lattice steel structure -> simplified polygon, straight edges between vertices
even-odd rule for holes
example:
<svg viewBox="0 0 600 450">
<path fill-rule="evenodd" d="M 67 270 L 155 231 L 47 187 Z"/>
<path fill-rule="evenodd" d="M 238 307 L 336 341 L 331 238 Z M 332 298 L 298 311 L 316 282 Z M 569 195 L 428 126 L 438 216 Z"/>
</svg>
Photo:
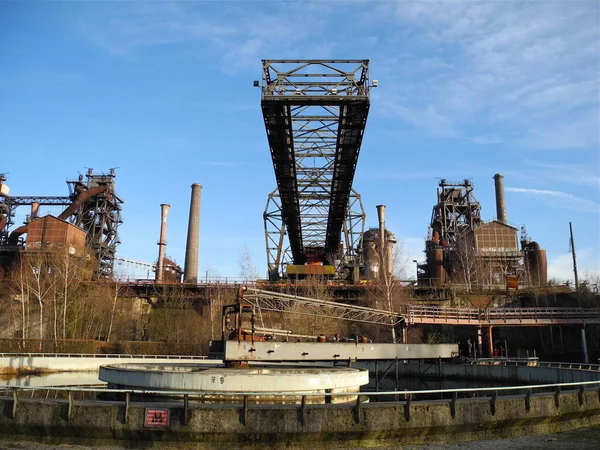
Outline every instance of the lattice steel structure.
<svg viewBox="0 0 600 450">
<path fill-rule="evenodd" d="M 271 194 L 270 199 L 277 200 L 281 218 L 286 230 L 293 264 L 300 265 L 310 262 L 326 262 L 333 255 L 338 256 L 343 224 L 346 219 L 353 179 L 369 108 L 369 83 L 368 60 L 262 60 L 263 68 L 261 105 L 277 183 L 278 194 Z M 271 271 L 285 259 L 275 257 L 269 262 Z M 280 237 L 275 246 L 280 255 L 285 254 Z"/>
<path fill-rule="evenodd" d="M 466 179 L 461 183 L 451 182 L 441 179 L 437 191 L 437 203 L 433 208 L 430 228 L 431 238 L 434 242 L 451 246 L 455 245 L 458 238 L 468 231 L 472 231 L 481 224 L 481 204 L 473 197 L 473 186 L 470 180 Z"/>
<path fill-rule="evenodd" d="M 285 277 L 285 265 L 293 263 L 292 255 L 283 220 L 281 201 L 279 193 L 276 189 L 269 194 L 264 214 L 265 237 L 267 254 L 268 274 L 271 281 Z M 325 263 L 336 266 L 336 271 L 340 272 L 345 269 L 363 266 L 363 242 L 362 237 L 364 233 L 365 213 L 360 195 L 352 188 L 349 199 L 349 203 L 342 226 L 342 252 L 325 261 Z M 304 218 L 311 221 L 307 229 L 311 230 L 305 237 L 305 243 L 309 242 L 313 248 L 320 244 L 318 231 L 319 227 L 324 228 L 327 224 L 329 210 L 323 205 L 313 208 L 312 214 L 307 214 Z"/>
<path fill-rule="evenodd" d="M 291 295 L 256 289 L 244 288 L 241 299 L 258 309 L 267 311 L 284 312 L 310 316 L 325 317 L 391 326 L 398 324 L 404 320 L 402 316 L 395 312 L 351 305 L 329 301 Z"/>
<path fill-rule="evenodd" d="M 71 198 L 67 196 L 15 196 L 13 197 L 7 197 L 0 200 L 0 212 L 2 214 L 4 210 L 8 217 L 8 220 L 5 227 L 4 233 L 7 234 L 8 228 L 14 225 L 14 217 L 16 212 L 16 208 L 22 206 L 31 206 L 35 204 L 42 206 L 69 206 L 72 202 Z M 0 230 L 0 234 L 2 234 L 4 230 Z"/>
<path fill-rule="evenodd" d="M 85 189 L 92 189 L 101 186 L 107 186 L 104 191 L 94 195 L 82 202 L 78 209 L 70 216 L 69 220 L 86 231 L 86 243 L 95 253 L 98 261 L 97 278 L 113 278 L 114 263 L 117 246 L 120 242 L 117 234 L 118 226 L 122 223 L 121 214 L 123 200 L 119 198 L 115 192 L 115 169 L 110 169 L 109 174 L 98 174 L 89 169 L 86 176 L 86 182 L 80 177 L 78 181 L 67 181 L 72 198 L 77 201 L 77 186 L 85 185 Z"/>
</svg>

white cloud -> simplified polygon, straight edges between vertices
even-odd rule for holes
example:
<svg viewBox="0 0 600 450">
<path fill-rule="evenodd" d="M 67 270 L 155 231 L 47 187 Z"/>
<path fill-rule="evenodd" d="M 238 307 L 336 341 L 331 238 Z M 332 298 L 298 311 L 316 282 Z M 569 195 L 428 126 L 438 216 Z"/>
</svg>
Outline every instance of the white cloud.
<svg viewBox="0 0 600 450">
<path fill-rule="evenodd" d="M 394 13 L 402 25 L 412 29 L 410 48 L 419 51 L 416 55 L 403 55 L 403 66 L 387 96 L 388 103 L 403 106 L 387 110 L 407 122 L 448 137 L 448 130 L 477 142 L 512 142 L 524 147 L 548 149 L 598 149 L 600 135 L 600 118 L 599 111 L 600 81 L 599 4 L 594 2 L 499 2 L 456 1 L 452 2 L 398 2 L 393 5 L 385 4 L 378 9 L 379 21 Z M 434 67 L 428 74 L 418 70 L 437 54 L 442 54 L 451 63 Z M 473 125 L 495 130 L 493 136 L 471 135 Z M 435 122 L 445 124 L 442 128 L 431 124 L 423 109 L 435 111 Z M 510 131 L 503 134 L 496 130 L 506 126 Z M 416 69 L 419 76 L 412 77 Z"/>
<path fill-rule="evenodd" d="M 600 190 L 600 154 L 596 166 L 592 165 L 585 165 L 573 163 L 567 163 L 559 164 L 530 160 L 524 161 L 523 172 L 515 172 L 514 175 L 520 178 L 538 183 L 550 184 L 563 183 L 591 187 Z"/>
<path fill-rule="evenodd" d="M 600 276 L 600 260 L 597 249 L 591 248 L 585 248 L 580 250 L 576 250 L 577 263 L 578 267 L 578 278 L 581 281 L 587 277 L 596 277 Z M 573 262 L 571 252 L 560 255 L 548 261 L 548 279 L 554 279 L 562 281 L 574 281 Z"/>
<path fill-rule="evenodd" d="M 513 192 L 527 195 L 527 196 L 538 199 L 552 206 L 565 208 L 583 212 L 591 212 L 596 213 L 600 212 L 600 205 L 596 202 L 578 197 L 571 194 L 560 191 L 525 188 L 508 187 L 504 189 L 509 192 Z"/>
<path fill-rule="evenodd" d="M 186 55 L 194 54 L 198 57 L 217 57 L 224 72 L 233 73 L 240 69 L 255 68 L 267 52 L 308 57 L 303 53 L 314 51 L 312 47 L 298 44 L 327 25 L 322 17 L 330 9 L 326 7 L 318 9 L 299 4 L 289 3 L 280 4 L 272 3 L 267 9 L 264 2 L 248 6 L 241 2 L 128 2 L 115 4 L 104 2 L 79 17 L 78 29 L 82 36 L 97 46 L 115 55 L 133 57 L 146 48 L 177 44 L 194 46 Z M 320 45 L 321 58 L 327 46 Z"/>
<path fill-rule="evenodd" d="M 177 51 L 219 61 L 223 72 L 236 75 L 241 70 L 255 70 L 260 59 L 272 55 L 283 55 L 287 58 L 327 58 L 340 49 L 357 49 L 373 59 L 381 85 L 372 95 L 379 111 L 432 134 L 483 145 L 502 144 L 548 150 L 598 149 L 600 142 L 600 41 L 600 5 L 596 2 L 510 2 L 492 1 L 400 2 L 307 2 L 253 3 L 252 7 L 240 2 L 182 2 L 149 2 L 103 3 L 81 16 L 79 29 L 88 40 L 111 53 L 134 58 L 144 48 L 176 44 L 189 45 Z M 356 23 L 350 32 L 342 24 Z"/>
</svg>

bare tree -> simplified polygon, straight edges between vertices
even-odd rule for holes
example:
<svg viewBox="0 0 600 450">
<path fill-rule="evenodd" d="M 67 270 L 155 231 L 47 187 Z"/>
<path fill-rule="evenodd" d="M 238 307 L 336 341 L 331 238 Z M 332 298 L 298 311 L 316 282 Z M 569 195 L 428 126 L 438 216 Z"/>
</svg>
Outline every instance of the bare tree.
<svg viewBox="0 0 600 450">
<path fill-rule="evenodd" d="M 400 280 L 406 276 L 406 269 L 408 261 L 408 256 L 404 254 L 402 241 L 398 242 L 392 248 L 380 239 L 375 244 L 375 248 L 379 261 L 379 266 L 378 277 L 371 285 L 370 292 L 375 304 L 373 306 L 380 309 L 386 309 L 390 311 L 399 311 L 408 302 L 407 294 L 400 284 Z M 397 343 L 396 329 L 391 326 L 391 332 L 392 342 Z"/>
<path fill-rule="evenodd" d="M 255 266 L 254 266 L 249 248 L 246 245 L 242 250 L 238 261 L 240 270 L 240 276 L 248 280 L 256 280 L 259 276 L 258 272 Z"/>
<path fill-rule="evenodd" d="M 24 339 L 28 338 L 29 319 L 27 313 L 29 309 L 29 300 L 28 278 L 27 274 L 28 266 L 23 257 L 19 257 L 12 269 L 10 278 L 12 291 L 18 299 L 21 306 L 20 314 L 21 336 Z"/>
<path fill-rule="evenodd" d="M 457 237 L 451 257 L 453 261 L 452 266 L 451 280 L 456 283 L 465 285 L 470 291 L 475 283 L 477 285 L 479 268 L 475 247 L 474 235 L 469 231 Z"/>
</svg>

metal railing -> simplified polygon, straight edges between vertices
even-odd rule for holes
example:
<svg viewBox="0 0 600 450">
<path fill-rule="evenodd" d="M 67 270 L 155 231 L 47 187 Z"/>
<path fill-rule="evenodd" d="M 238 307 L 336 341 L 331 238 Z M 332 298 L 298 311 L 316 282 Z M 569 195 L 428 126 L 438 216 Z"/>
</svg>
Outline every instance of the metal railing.
<svg viewBox="0 0 600 450">
<path fill-rule="evenodd" d="M 73 353 L 0 353 L 0 357 L 58 357 L 81 358 L 98 358 L 102 359 L 111 358 L 130 358 L 147 359 L 151 360 L 156 359 L 193 360 L 201 359 L 207 359 L 207 356 L 187 355 L 153 355 L 131 354 L 95 354 Z"/>
<path fill-rule="evenodd" d="M 600 372 L 600 364 L 595 364 L 572 362 L 552 362 L 540 361 L 536 359 L 527 358 L 519 359 L 491 358 L 480 358 L 473 361 L 472 364 L 494 364 L 514 366 L 533 366 L 543 368 L 556 368 L 561 369 L 582 370 L 596 372 Z"/>
<path fill-rule="evenodd" d="M 510 392 L 512 396 L 515 391 L 524 391 L 543 390 L 550 393 L 558 388 L 571 388 L 572 390 L 596 386 L 600 389 L 600 380 L 596 381 L 588 381 L 561 383 L 526 385 L 498 386 L 475 388 L 461 388 L 414 390 L 384 391 L 373 392 L 369 391 L 359 392 L 341 392 L 337 393 L 327 392 L 308 393 L 286 392 L 277 391 L 273 392 L 264 391 L 254 392 L 207 391 L 181 390 L 124 389 L 120 388 L 53 386 L 10 386 L 0 387 L 0 392 L 29 391 L 50 391 L 106 393 L 166 396 L 186 395 L 199 396 L 204 395 L 228 397 L 238 397 L 242 396 L 253 397 L 269 397 L 273 398 L 300 397 L 346 397 L 354 395 L 365 397 L 415 396 L 427 394 L 447 394 L 462 393 L 471 395 L 477 393 Z"/>
<path fill-rule="evenodd" d="M 409 323 L 423 323 L 474 324 L 472 323 L 495 325 L 508 324 L 517 325 L 559 323 L 581 324 L 588 323 L 600 323 L 600 308 L 539 307 L 535 308 L 491 308 L 485 309 L 426 306 L 408 306 L 406 310 Z"/>
</svg>

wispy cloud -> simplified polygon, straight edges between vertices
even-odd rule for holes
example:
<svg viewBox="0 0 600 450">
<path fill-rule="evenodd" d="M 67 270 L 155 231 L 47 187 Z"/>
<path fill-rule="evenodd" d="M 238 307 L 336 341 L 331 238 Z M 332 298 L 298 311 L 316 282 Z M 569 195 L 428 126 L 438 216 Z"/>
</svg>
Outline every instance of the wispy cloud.
<svg viewBox="0 0 600 450">
<path fill-rule="evenodd" d="M 403 2 L 379 4 L 378 10 L 372 13 L 373 23 L 393 17 L 409 30 L 410 47 L 414 52 L 402 55 L 403 65 L 398 68 L 388 102 L 403 107 L 387 110 L 402 120 L 444 136 L 450 136 L 448 129 L 457 137 L 466 137 L 477 143 L 506 142 L 529 148 L 568 150 L 577 149 L 597 149 L 599 144 L 600 44 L 598 40 L 600 4 L 593 2 L 496 2 L 459 1 L 455 2 Z M 436 53 L 452 60 L 453 64 L 440 64 L 425 72 L 421 71 Z M 473 125 L 494 131 L 489 137 L 471 129 Z M 443 123 L 442 128 L 433 124 L 425 111 L 435 111 L 434 123 Z"/>
<path fill-rule="evenodd" d="M 308 40 L 318 30 L 326 27 L 323 18 L 330 8 L 324 4 L 320 10 L 306 5 L 291 3 L 261 3 L 245 4 L 241 2 L 132 2 L 118 3 L 102 2 L 79 17 L 78 29 L 82 36 L 95 45 L 115 55 L 133 57 L 147 48 L 177 44 L 190 47 L 184 54 L 195 54 L 199 57 L 211 57 L 220 59 L 222 71 L 232 74 L 241 69 L 255 68 L 258 61 L 268 52 L 282 52 L 299 57 L 313 50 L 313 46 L 297 45 L 304 40 Z"/>
<path fill-rule="evenodd" d="M 596 213 L 600 212 L 600 204 L 593 201 L 560 191 L 512 187 L 508 187 L 504 189 L 507 191 L 526 195 L 532 198 L 538 199 L 551 206 L 569 209 L 582 212 L 589 212 Z"/>
<path fill-rule="evenodd" d="M 600 4 L 596 2 L 509 2 L 491 1 L 397 2 L 162 2 L 98 3 L 79 19 L 79 31 L 89 41 L 112 54 L 133 57 L 150 47 L 179 45 L 177 52 L 216 59 L 225 73 L 236 76 L 242 70 L 255 70 L 259 59 L 276 54 L 291 58 L 327 58 L 349 48 L 372 59 L 382 83 L 372 96 L 378 105 L 377 113 L 386 114 L 427 133 L 482 145 L 511 145 L 531 149 L 556 150 L 597 150 L 600 144 L 600 41 Z"/>
<path fill-rule="evenodd" d="M 562 183 L 590 187 L 600 191 L 600 155 L 598 155 L 596 164 L 586 165 L 574 163 L 552 163 L 543 161 L 527 160 L 523 161 L 522 170 L 510 172 L 516 177 L 522 180 L 526 180 L 538 184 L 551 184 Z"/>
</svg>

